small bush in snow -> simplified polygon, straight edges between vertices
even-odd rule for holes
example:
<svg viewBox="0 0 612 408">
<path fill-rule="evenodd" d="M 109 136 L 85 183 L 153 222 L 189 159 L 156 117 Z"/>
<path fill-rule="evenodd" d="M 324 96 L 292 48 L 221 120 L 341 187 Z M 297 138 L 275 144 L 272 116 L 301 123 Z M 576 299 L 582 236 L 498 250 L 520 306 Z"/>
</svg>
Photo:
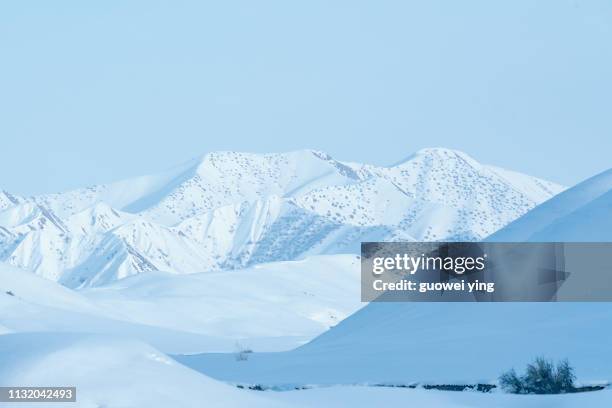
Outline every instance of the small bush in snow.
<svg viewBox="0 0 612 408">
<path fill-rule="evenodd" d="M 574 371 L 567 360 L 563 360 L 556 365 L 551 361 L 540 357 L 536 359 L 533 363 L 527 365 L 526 373 L 520 377 L 513 369 L 501 375 L 499 381 L 502 388 L 507 392 L 519 394 L 557 394 L 571 392 L 575 390 L 574 382 L 575 378 Z"/>
<path fill-rule="evenodd" d="M 243 346 L 238 342 L 234 345 L 236 349 L 235 356 L 236 361 L 247 361 L 248 359 L 249 353 L 250 355 L 253 351 L 252 350 Z"/>
</svg>

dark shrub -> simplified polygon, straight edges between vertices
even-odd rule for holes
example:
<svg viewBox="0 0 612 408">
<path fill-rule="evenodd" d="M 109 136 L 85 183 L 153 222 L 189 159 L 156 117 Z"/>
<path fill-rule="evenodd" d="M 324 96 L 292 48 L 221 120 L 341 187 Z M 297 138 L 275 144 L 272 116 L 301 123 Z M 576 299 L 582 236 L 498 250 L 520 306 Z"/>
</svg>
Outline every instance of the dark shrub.
<svg viewBox="0 0 612 408">
<path fill-rule="evenodd" d="M 502 388 L 507 392 L 519 394 L 555 394 L 571 392 L 575 390 L 574 380 L 575 376 L 572 368 L 567 360 L 561 361 L 556 366 L 553 362 L 540 357 L 536 359 L 533 363 L 528 364 L 526 372 L 523 376 L 518 376 L 513 369 L 501 375 L 499 381 Z"/>
<path fill-rule="evenodd" d="M 523 382 L 522 378 L 517 375 L 514 369 L 513 369 L 505 373 L 500 376 L 499 381 L 502 388 L 506 391 L 511 393 L 520 394 L 525 393 Z"/>
</svg>

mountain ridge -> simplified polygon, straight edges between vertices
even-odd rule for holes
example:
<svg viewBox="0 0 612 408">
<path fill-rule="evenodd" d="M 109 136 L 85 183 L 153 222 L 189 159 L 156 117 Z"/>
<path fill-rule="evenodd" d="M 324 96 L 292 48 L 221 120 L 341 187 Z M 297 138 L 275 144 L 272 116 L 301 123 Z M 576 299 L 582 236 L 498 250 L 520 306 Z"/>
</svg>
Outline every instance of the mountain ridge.
<svg viewBox="0 0 612 408">
<path fill-rule="evenodd" d="M 562 190 L 554 183 L 479 163 L 464 153 L 448 149 L 421 149 L 401 163 L 388 167 L 338 161 L 322 151 L 311 150 L 266 154 L 231 152 L 212 152 L 176 166 L 167 172 L 59 193 L 23 198 L 4 193 L 0 198 L 0 260 L 74 287 L 102 285 L 127 276 L 157 270 L 178 273 L 190 273 L 241 268 L 264 262 L 294 260 L 309 255 L 358 252 L 361 240 L 473 240 L 483 238 Z"/>
</svg>

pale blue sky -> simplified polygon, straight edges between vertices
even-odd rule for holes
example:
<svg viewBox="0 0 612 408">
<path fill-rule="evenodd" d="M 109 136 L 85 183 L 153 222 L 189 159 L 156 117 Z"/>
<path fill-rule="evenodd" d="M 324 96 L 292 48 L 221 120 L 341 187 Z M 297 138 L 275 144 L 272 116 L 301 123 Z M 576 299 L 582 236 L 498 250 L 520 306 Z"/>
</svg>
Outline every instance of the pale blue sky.
<svg viewBox="0 0 612 408">
<path fill-rule="evenodd" d="M 56 191 L 163 170 L 206 151 L 233 150 L 264 152 L 313 148 L 326 151 L 338 159 L 383 164 L 393 163 L 423 147 L 442 146 L 463 150 L 478 160 L 569 184 L 612 166 L 612 1 L 590 1 L 382 1 L 290 1 L 199 1 L 3 2 L 0 6 L 0 188 L 22 194 Z"/>
</svg>

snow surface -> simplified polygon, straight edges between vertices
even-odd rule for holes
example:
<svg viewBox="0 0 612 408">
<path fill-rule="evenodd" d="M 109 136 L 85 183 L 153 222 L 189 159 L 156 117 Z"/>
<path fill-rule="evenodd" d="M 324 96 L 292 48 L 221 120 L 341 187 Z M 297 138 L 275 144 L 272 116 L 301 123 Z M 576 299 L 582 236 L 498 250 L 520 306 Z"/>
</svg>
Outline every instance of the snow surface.
<svg viewBox="0 0 612 408">
<path fill-rule="evenodd" d="M 236 388 L 213 380 L 179 364 L 165 354 L 146 344 L 129 338 L 82 334 L 58 333 L 25 333 L 21 334 L 9 334 L 0 336 L 0 384 L 7 386 L 75 386 L 77 390 L 77 403 L 52 403 L 52 407 L 111 408 L 224 407 L 283 407 L 289 404 L 271 401 L 265 394 L 240 390 Z M 41 403 L 20 403 L 11 404 L 0 403 L 4 406 L 27 407 L 41 407 L 48 406 Z"/>
<path fill-rule="evenodd" d="M 577 407 L 601 408 L 610 406 L 612 390 L 569 395 L 539 396 L 510 395 L 501 393 L 486 394 L 474 392 L 443 392 L 430 390 L 374 387 L 339 386 L 284 392 L 263 392 L 244 390 L 214 380 L 182 365 L 158 350 L 144 343 L 123 337 L 68 333 L 25 333 L 0 336 L 0 384 L 26 386 L 75 386 L 77 390 L 77 403 L 52 403 L 55 408 L 161 408 L 238 407 L 243 408 L 344 407 L 405 406 L 451 408 L 482 407 L 516 408 Z M 47 406 L 40 403 L 21 403 L 3 403 L 2 406 L 32 408 Z"/>
<path fill-rule="evenodd" d="M 475 392 L 454 392 L 412 389 L 353 386 L 336 386 L 298 391 L 270 393 L 271 397 L 290 406 L 294 404 L 304 407 L 331 408 L 409 407 L 428 408 L 586 408 L 609 408 L 612 400 L 612 391 L 605 391 L 564 395 L 514 395 L 501 393 L 487 394 Z"/>
<path fill-rule="evenodd" d="M 490 236 L 488 240 L 501 242 L 536 241 L 542 242 L 553 241 L 563 241 L 608 242 L 612 240 L 612 168 L 587 180 L 563 192 L 540 205 L 507 226 Z"/>
<path fill-rule="evenodd" d="M 107 286 L 81 291 L 84 296 L 108 310 L 120 311 L 126 319 L 153 326 L 217 336 L 234 340 L 227 343 L 232 349 L 237 341 L 244 347 L 257 350 L 274 350 L 294 348 L 328 329 L 364 305 L 360 302 L 359 259 L 354 255 L 337 255 L 333 256 L 319 256 L 297 261 L 263 264 L 242 270 L 185 275 L 175 275 L 156 272 L 131 277 Z"/>
<path fill-rule="evenodd" d="M 229 382 L 285 386 L 315 384 L 390 384 L 435 383 L 467 384 L 495 382 L 501 373 L 514 367 L 520 369 L 540 355 L 555 359 L 569 358 L 581 381 L 609 381 L 612 377 L 612 359 L 609 348 L 612 337 L 612 304 L 602 303 L 381 303 L 370 304 L 309 343 L 293 351 L 278 353 L 255 353 L 246 361 L 237 361 L 229 354 L 205 354 L 176 357 L 179 361 L 212 377 Z"/>
<path fill-rule="evenodd" d="M 186 275 L 153 272 L 124 279 L 104 287 L 75 291 L 33 274 L 0 263 L 0 325 L 10 332 L 38 331 L 80 331 L 118 335 L 130 335 L 167 352 L 235 351 L 238 345 L 259 351 L 291 349 L 304 343 L 333 326 L 362 306 L 359 296 L 359 259 L 354 255 L 316 256 L 305 260 L 258 265 L 244 270 Z"/>
<path fill-rule="evenodd" d="M 207 350 L 220 350 L 231 351 L 230 343 L 234 340 L 201 334 L 186 330 L 181 330 L 142 323 L 134 319 L 129 319 L 120 311 L 98 305 L 81 294 L 35 275 L 0 263 L 0 332 L 80 332 L 127 336 L 146 342 L 165 351 L 177 353 Z"/>
</svg>

